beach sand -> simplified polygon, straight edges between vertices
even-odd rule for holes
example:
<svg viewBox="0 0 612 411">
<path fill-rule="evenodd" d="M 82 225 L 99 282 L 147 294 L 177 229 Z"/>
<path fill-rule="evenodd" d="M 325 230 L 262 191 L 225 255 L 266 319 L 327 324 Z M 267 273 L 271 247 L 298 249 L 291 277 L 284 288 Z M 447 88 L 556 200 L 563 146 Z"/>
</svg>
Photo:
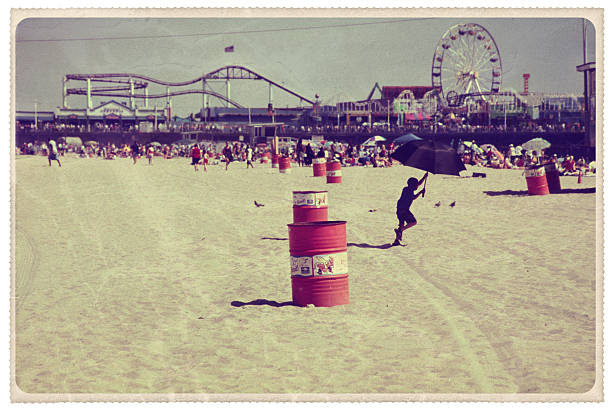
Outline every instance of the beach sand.
<svg viewBox="0 0 612 411">
<path fill-rule="evenodd" d="M 405 247 L 390 247 L 396 226 L 395 203 L 408 177 L 422 177 L 421 171 L 399 165 L 388 168 L 342 168 L 342 184 L 325 184 L 325 178 L 313 178 L 311 168 L 292 168 L 290 175 L 258 163 L 248 171 L 243 163 L 232 163 L 227 173 L 222 166 L 209 166 L 208 172 L 194 172 L 189 159 L 141 161 L 61 158 L 63 167 L 49 166 L 45 157 L 18 157 L 15 161 L 14 365 L 17 388 L 26 393 L 280 393 L 585 393 L 592 388 L 596 378 L 596 177 L 561 177 L 562 195 L 528 196 L 522 170 L 467 169 L 487 173 L 487 178 L 429 177 L 426 197 L 415 200 L 412 210 L 419 223 L 404 233 Z M 350 304 L 328 308 L 300 307 L 284 304 L 292 301 L 287 223 L 292 223 L 292 190 L 328 190 L 330 220 L 347 220 Z"/>
</svg>

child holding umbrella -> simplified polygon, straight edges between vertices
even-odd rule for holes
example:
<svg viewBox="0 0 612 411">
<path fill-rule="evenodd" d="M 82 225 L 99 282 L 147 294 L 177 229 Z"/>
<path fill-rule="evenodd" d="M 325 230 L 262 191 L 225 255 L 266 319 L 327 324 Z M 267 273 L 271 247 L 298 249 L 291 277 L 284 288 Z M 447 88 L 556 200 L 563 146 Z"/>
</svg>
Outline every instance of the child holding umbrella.
<svg viewBox="0 0 612 411">
<path fill-rule="evenodd" d="M 410 209 L 413 201 L 420 196 L 424 196 L 425 192 L 425 187 L 419 192 L 415 194 L 415 192 L 419 186 L 425 182 L 428 176 L 428 172 L 419 180 L 413 176 L 407 180 L 407 186 L 403 188 L 402 193 L 397 202 L 396 214 L 398 219 L 398 228 L 394 230 L 396 234 L 396 237 L 393 246 L 401 245 L 403 231 L 417 224 L 417 220 L 411 212 Z"/>
</svg>

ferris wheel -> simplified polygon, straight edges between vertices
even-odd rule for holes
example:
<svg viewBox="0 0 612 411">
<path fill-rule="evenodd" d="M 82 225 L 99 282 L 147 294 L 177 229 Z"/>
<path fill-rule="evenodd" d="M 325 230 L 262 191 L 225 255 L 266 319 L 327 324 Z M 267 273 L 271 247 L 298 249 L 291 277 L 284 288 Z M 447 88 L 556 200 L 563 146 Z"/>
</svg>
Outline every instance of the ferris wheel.
<svg viewBox="0 0 612 411">
<path fill-rule="evenodd" d="M 465 23 L 453 26 L 446 31 L 438 43 L 433 57 L 432 70 L 432 85 L 445 105 L 457 107 L 464 104 L 468 98 L 487 102 L 492 94 L 499 92 L 502 80 L 502 65 L 499 50 L 492 36 L 483 26 L 473 23 Z"/>
</svg>

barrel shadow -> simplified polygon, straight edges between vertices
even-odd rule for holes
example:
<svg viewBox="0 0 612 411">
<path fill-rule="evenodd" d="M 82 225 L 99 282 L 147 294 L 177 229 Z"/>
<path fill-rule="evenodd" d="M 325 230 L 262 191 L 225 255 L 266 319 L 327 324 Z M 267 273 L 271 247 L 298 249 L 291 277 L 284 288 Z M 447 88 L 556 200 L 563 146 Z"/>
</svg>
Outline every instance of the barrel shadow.
<svg viewBox="0 0 612 411">
<path fill-rule="evenodd" d="M 231 306 L 235 307 L 250 306 L 259 306 L 266 305 L 274 307 L 292 306 L 301 307 L 292 301 L 288 301 L 280 303 L 279 302 L 265 299 L 257 299 L 249 302 L 233 301 L 231 302 Z"/>
<path fill-rule="evenodd" d="M 514 190 L 506 190 L 502 191 L 484 191 L 482 192 L 490 196 L 527 196 L 529 195 L 527 190 L 520 190 L 522 191 Z"/>
<path fill-rule="evenodd" d="M 484 191 L 482 192 L 490 196 L 528 196 L 529 194 L 527 190 L 523 190 L 519 191 L 515 190 L 506 190 L 502 191 Z M 549 193 L 552 195 L 559 194 L 591 194 L 596 192 L 596 187 L 591 187 L 590 188 L 574 189 L 562 189 L 558 192 Z"/>
<path fill-rule="evenodd" d="M 262 240 L 272 240 L 285 241 L 289 239 L 287 238 L 271 237 L 261 237 Z"/>
<path fill-rule="evenodd" d="M 350 247 L 366 248 L 387 249 L 393 247 L 391 243 L 384 244 L 380 245 L 375 245 L 364 243 L 347 243 L 347 246 Z"/>
</svg>

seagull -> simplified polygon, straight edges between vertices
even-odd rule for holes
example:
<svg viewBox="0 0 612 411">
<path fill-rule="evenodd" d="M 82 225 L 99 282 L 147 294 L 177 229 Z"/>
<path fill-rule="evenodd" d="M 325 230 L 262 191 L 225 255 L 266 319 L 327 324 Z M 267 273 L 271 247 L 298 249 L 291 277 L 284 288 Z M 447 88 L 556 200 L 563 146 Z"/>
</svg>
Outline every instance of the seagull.
<svg viewBox="0 0 612 411">
<path fill-rule="evenodd" d="M 374 212 L 378 210 L 375 209 L 370 209 L 369 212 Z"/>
<path fill-rule="evenodd" d="M 441 204 L 441 202 L 439 201 L 433 206 L 435 207 L 439 207 Z"/>
<path fill-rule="evenodd" d="M 454 207 L 456 203 L 454 200 L 451 204 L 449 204 L 450 207 Z"/>
<path fill-rule="evenodd" d="M 264 205 L 265 204 L 260 204 L 256 202 L 258 201 L 254 201 L 254 205 L 257 207 L 263 207 Z"/>
</svg>

